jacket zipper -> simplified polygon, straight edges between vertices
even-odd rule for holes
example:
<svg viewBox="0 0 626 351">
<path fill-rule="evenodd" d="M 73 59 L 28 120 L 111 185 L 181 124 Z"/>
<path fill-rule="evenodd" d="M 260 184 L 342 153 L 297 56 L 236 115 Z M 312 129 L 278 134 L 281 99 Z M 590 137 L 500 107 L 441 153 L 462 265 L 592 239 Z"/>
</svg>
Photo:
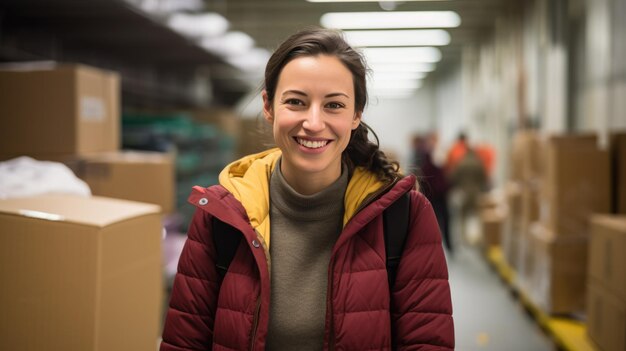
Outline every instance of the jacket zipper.
<svg viewBox="0 0 626 351">
<path fill-rule="evenodd" d="M 261 302 L 261 297 L 259 296 L 256 303 L 255 312 L 253 322 L 252 330 L 252 334 L 249 348 L 251 351 L 255 349 L 256 334 L 257 334 L 258 327 L 259 321 L 258 323 L 259 318 Z"/>
<path fill-rule="evenodd" d="M 261 294 L 257 299 L 254 316 L 252 330 L 252 334 L 249 348 L 251 351 L 255 349 L 256 343 L 256 339 L 258 328 L 260 315 L 261 299 Z M 255 229 L 256 238 L 259 240 L 263 250 L 265 254 L 268 271 L 268 277 L 271 276 L 271 260 L 270 255 L 264 240 L 257 230 Z"/>
</svg>

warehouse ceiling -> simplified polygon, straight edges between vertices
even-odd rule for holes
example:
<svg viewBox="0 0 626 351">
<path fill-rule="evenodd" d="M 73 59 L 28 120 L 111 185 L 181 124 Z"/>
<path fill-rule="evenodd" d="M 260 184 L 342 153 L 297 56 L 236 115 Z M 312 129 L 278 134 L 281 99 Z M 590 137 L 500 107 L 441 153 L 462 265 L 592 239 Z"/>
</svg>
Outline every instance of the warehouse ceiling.
<svg viewBox="0 0 626 351">
<path fill-rule="evenodd" d="M 392 8 L 396 11 L 424 11 L 451 10 L 457 12 L 461 18 L 461 26 L 447 30 L 451 38 L 451 44 L 441 47 L 442 57 L 435 73 L 453 66 L 460 61 L 462 48 L 467 45 L 475 45 L 488 38 L 494 27 L 497 14 L 513 10 L 523 1 L 509 0 L 476 0 L 380 2 L 308 2 L 304 0 L 0 0 L 0 62 L 38 60 L 77 61 L 122 72 L 124 92 L 139 100 L 154 101 L 162 99 L 164 104 L 177 105 L 210 103 L 188 97 L 199 90 L 197 84 L 198 72 L 206 72 L 211 77 L 213 94 L 221 104 L 232 105 L 251 88 L 250 82 L 260 78 L 259 71 L 250 79 L 246 77 L 249 73 L 237 68 L 218 54 L 201 48 L 197 42 L 169 28 L 166 23 L 170 14 L 156 14 L 145 11 L 147 7 L 197 4 L 195 9 L 186 8 L 186 12 L 210 12 L 222 15 L 229 23 L 228 31 L 241 31 L 253 38 L 255 47 L 265 49 L 270 52 L 291 33 L 308 26 L 319 25 L 321 16 L 328 12 L 381 11 Z"/>
<path fill-rule="evenodd" d="M 225 16 L 232 24 L 232 30 L 238 30 L 247 33 L 254 38 L 258 46 L 271 50 L 290 34 L 309 25 L 320 25 L 320 18 L 324 13 L 331 12 L 384 11 L 383 7 L 392 8 L 396 11 L 444 11 L 451 10 L 457 12 L 461 18 L 462 23 L 458 28 L 447 29 L 451 37 L 451 44 L 441 47 L 442 53 L 442 61 L 441 65 L 445 66 L 459 61 L 462 47 L 466 45 L 475 45 L 487 38 L 494 29 L 496 15 L 509 11 L 514 11 L 524 2 L 513 0 L 460 0 L 377 2 L 308 2 L 304 0 L 234 0 L 216 1 L 206 0 L 206 4 L 209 11 L 215 11 Z"/>
</svg>

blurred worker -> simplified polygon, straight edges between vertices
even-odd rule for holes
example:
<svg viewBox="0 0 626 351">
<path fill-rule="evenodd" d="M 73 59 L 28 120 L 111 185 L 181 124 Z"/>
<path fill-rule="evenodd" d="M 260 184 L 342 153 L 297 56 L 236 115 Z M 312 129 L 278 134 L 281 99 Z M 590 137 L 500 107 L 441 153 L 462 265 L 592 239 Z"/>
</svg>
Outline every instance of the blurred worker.
<svg viewBox="0 0 626 351">
<path fill-rule="evenodd" d="M 420 184 L 420 189 L 424 195 L 428 198 L 432 205 L 443 237 L 443 241 L 447 250 L 451 255 L 453 252 L 453 247 L 450 235 L 448 201 L 447 203 L 449 183 L 444 169 L 436 164 L 433 158 L 433 153 L 436 148 L 437 140 L 437 133 L 432 133 L 425 137 L 416 136 L 413 143 L 414 151 L 414 163 L 417 168 L 416 172 L 419 176 Z"/>
<path fill-rule="evenodd" d="M 468 239 L 468 235 L 467 226 L 468 222 L 475 214 L 478 203 L 478 199 L 480 195 L 487 190 L 487 178 L 485 168 L 480 158 L 476 152 L 472 147 L 467 147 L 464 155 L 458 162 L 452 170 L 450 176 L 450 180 L 452 184 L 457 209 L 460 215 L 459 222 L 461 225 L 461 234 L 464 239 Z"/>
<path fill-rule="evenodd" d="M 447 155 L 445 167 L 447 173 L 450 175 L 456 167 L 465 154 L 468 148 L 467 139 L 465 132 L 460 132 L 455 142 L 450 149 Z"/>
<path fill-rule="evenodd" d="M 161 350 L 367 350 L 422 349 L 453 350 L 454 334 L 447 268 L 435 215 L 424 196 L 415 190 L 416 177 L 399 175 L 397 162 L 388 159 L 368 137 L 369 127 L 361 121 L 366 102 L 366 68 L 362 56 L 348 45 L 337 31 L 310 28 L 290 36 L 271 56 L 266 68 L 263 95 L 265 120 L 272 125 L 274 140 L 279 147 L 232 162 L 220 175 L 220 184 L 209 188 L 194 187 L 190 200 L 198 208 L 189 229 L 187 242 L 181 257 L 164 328 Z M 410 208 L 405 244 L 397 271 L 397 285 L 388 280 L 383 219 L 383 210 L 402 199 L 408 199 Z M 213 238 L 230 234 L 242 238 L 222 280 L 214 263 L 220 254 Z M 218 220 L 233 228 L 234 232 L 213 230 Z"/>
</svg>

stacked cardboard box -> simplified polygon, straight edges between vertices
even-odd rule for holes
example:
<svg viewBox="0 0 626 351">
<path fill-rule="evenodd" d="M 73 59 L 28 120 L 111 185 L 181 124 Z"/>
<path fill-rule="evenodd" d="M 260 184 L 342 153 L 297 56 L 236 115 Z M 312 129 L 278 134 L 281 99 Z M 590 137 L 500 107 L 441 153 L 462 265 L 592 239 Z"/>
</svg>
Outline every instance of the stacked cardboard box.
<svg viewBox="0 0 626 351">
<path fill-rule="evenodd" d="M 567 135 L 548 138 L 546 152 L 546 166 L 539 194 L 541 199 L 538 224 L 530 234 L 531 246 L 535 250 L 531 254 L 536 265 L 531 268 L 529 293 L 535 302 L 548 313 L 569 314 L 583 313 L 585 309 L 587 251 L 590 231 L 589 219 L 593 212 L 605 213 L 610 211 L 611 199 L 610 172 L 611 168 L 608 150 L 598 148 L 597 139 L 594 135 Z"/>
<path fill-rule="evenodd" d="M 494 208 L 490 209 L 485 209 L 480 212 L 480 216 L 482 231 L 482 238 L 481 243 L 484 250 L 487 250 L 491 247 L 496 246 L 500 246 L 501 244 L 504 222 L 506 215 L 502 208 Z"/>
<path fill-rule="evenodd" d="M 0 120 L 0 149 L 4 158 L 8 158 L 23 155 L 87 155 L 95 153 L 115 151 L 119 149 L 120 128 L 119 111 L 119 76 L 115 73 L 80 65 L 62 65 L 57 67 L 28 70 L 0 70 L 0 111 L 3 116 Z"/>
<path fill-rule="evenodd" d="M 25 154 L 40 160 L 64 162 L 91 186 L 93 194 L 159 204 L 166 213 L 174 211 L 173 200 L 174 187 L 173 174 L 173 163 L 170 157 L 150 155 L 120 153 L 119 74 L 81 65 L 57 65 L 59 66 L 0 70 L 0 115 L 0 161 Z"/>
<path fill-rule="evenodd" d="M 4 306 L 0 318 L 0 350 L 121 350 L 154 350 L 159 333 L 162 301 L 161 244 L 161 220 L 158 206 L 115 199 L 66 195 L 46 195 L 26 198 L 0 200 L 0 281 L 6 282 L 0 290 L 0 305 Z"/>
<path fill-rule="evenodd" d="M 510 173 L 511 182 L 510 189 L 517 188 L 511 195 L 509 202 L 510 208 L 506 225 L 504 246 L 507 259 L 517 273 L 516 277 L 518 285 L 524 287 L 528 286 L 528 276 L 533 262 L 528 258 L 532 255 L 529 251 L 531 247 L 529 235 L 530 226 L 539 218 L 539 194 L 541 187 L 541 179 L 545 171 L 544 140 L 536 130 L 520 130 L 512 138 Z"/>
<path fill-rule="evenodd" d="M 537 221 L 530 228 L 529 236 L 528 265 L 525 279 L 527 291 L 533 301 L 545 311 L 551 314 L 558 314 L 571 315 L 578 314 L 584 311 L 585 301 L 585 288 L 588 247 L 588 240 L 584 237 L 559 237 Z"/>
<path fill-rule="evenodd" d="M 611 209 L 611 165 L 609 152 L 598 147 L 596 135 L 580 135 L 578 136 L 557 136 L 550 138 L 548 147 L 546 151 L 547 156 L 546 171 L 542 186 L 542 206 L 540 210 L 541 221 L 553 232 L 559 236 L 582 236 L 587 237 L 589 233 L 589 216 L 594 213 L 609 213 Z"/>
<path fill-rule="evenodd" d="M 90 187 L 94 195 L 105 196 L 122 199 L 145 202 L 159 205 L 164 213 L 170 213 L 175 211 L 175 201 L 174 186 L 175 180 L 173 156 L 164 153 L 148 152 L 129 152 L 105 153 L 66 161 L 80 178 L 84 180 Z"/>
<path fill-rule="evenodd" d="M 508 263 L 513 267 L 519 262 L 518 257 L 521 228 L 521 185 L 517 182 L 510 182 L 505 186 L 506 208 L 506 215 L 504 223 L 504 229 L 502 235 L 502 246 L 504 257 Z"/>
<path fill-rule="evenodd" d="M 591 222 L 591 239 L 588 270 L 589 277 L 588 284 L 588 300 L 587 309 L 588 313 L 587 330 L 591 339 L 595 341 L 602 350 L 611 351 L 626 350 L 626 255 L 626 215 L 593 215 Z"/>
</svg>

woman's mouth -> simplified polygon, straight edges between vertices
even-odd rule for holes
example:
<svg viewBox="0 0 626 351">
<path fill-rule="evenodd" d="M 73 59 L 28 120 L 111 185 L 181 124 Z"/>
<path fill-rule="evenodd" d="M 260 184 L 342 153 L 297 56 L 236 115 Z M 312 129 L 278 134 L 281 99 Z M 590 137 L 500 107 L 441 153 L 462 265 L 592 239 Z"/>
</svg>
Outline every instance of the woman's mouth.
<svg viewBox="0 0 626 351">
<path fill-rule="evenodd" d="M 329 143 L 329 140 L 308 140 L 296 137 L 295 138 L 296 142 L 302 146 L 311 149 L 316 149 L 321 148 L 325 146 Z"/>
</svg>

